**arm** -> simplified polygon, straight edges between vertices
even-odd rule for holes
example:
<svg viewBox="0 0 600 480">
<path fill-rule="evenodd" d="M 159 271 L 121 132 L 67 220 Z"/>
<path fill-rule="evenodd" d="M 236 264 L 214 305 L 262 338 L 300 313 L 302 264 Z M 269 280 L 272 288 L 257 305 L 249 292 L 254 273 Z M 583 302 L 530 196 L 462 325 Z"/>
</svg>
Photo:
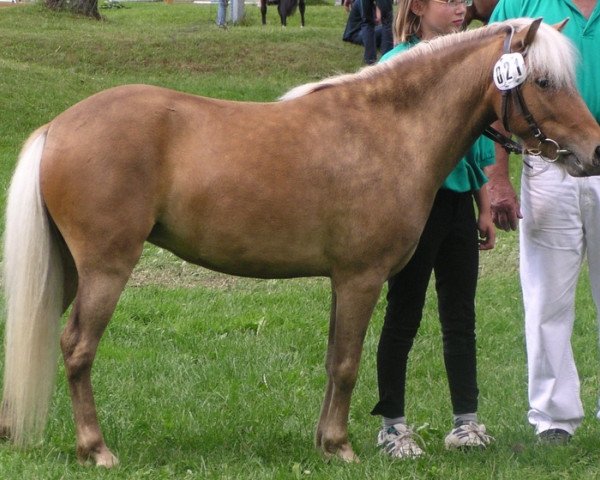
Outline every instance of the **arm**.
<svg viewBox="0 0 600 480">
<path fill-rule="evenodd" d="M 480 190 L 476 191 L 474 195 L 478 210 L 478 215 L 477 226 L 479 233 L 479 250 L 488 250 L 494 248 L 495 244 L 495 228 L 492 219 L 490 204 L 487 188 L 487 185 L 483 185 Z"/>
<path fill-rule="evenodd" d="M 512 230 L 516 230 L 518 223 L 518 219 L 522 218 L 520 207 L 515 191 L 509 179 L 508 160 L 508 154 L 504 149 L 495 144 L 496 160 L 496 164 L 486 167 L 486 174 L 489 178 L 489 192 L 492 216 L 492 219 L 496 226 L 506 231 Z M 500 121 L 496 121 L 492 126 L 510 137 L 510 133 L 503 129 Z"/>
</svg>

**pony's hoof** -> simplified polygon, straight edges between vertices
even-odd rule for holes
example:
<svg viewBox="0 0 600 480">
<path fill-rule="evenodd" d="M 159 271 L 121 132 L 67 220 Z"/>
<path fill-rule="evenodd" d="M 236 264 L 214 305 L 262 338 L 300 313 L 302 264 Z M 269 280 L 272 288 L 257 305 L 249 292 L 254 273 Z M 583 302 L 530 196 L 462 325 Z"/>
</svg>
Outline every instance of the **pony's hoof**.
<svg viewBox="0 0 600 480">
<path fill-rule="evenodd" d="M 97 467 L 112 468 L 118 465 L 119 462 L 117 457 L 107 450 L 107 451 L 100 455 L 96 456 L 95 461 Z"/>
<path fill-rule="evenodd" d="M 3 421 L 0 420 L 0 440 L 10 440 L 11 438 L 11 431 L 10 427 L 6 425 Z"/>
<path fill-rule="evenodd" d="M 358 457 L 354 452 L 350 444 L 347 443 L 342 445 L 332 452 L 326 449 L 322 450 L 325 460 L 329 462 L 335 459 L 339 459 L 347 463 L 359 463 L 360 461 Z"/>
<path fill-rule="evenodd" d="M 85 466 L 94 465 L 98 467 L 108 468 L 112 468 L 118 465 L 119 462 L 118 459 L 111 451 L 106 448 L 99 452 L 92 452 L 87 455 L 79 455 L 79 463 Z"/>
<path fill-rule="evenodd" d="M 359 459 L 353 451 L 352 447 L 348 443 L 340 447 L 336 453 L 336 456 L 342 460 L 347 463 L 359 463 Z"/>
</svg>

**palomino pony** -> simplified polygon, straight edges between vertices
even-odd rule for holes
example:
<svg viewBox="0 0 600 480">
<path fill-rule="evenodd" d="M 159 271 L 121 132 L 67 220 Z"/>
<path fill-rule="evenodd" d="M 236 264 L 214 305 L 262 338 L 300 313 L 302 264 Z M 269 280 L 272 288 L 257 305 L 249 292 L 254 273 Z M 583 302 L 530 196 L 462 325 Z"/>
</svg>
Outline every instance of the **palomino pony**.
<svg viewBox="0 0 600 480">
<path fill-rule="evenodd" d="M 520 19 L 438 39 L 419 46 L 383 64 L 294 89 L 277 103 L 248 103 L 208 99 L 151 86 L 133 85 L 107 90 L 78 103 L 32 134 L 24 146 L 8 195 L 4 258 L 8 317 L 1 427 L 2 433 L 21 445 L 41 435 L 55 378 L 59 316 L 74 303 L 60 340 L 75 418 L 78 458 L 108 467 L 118 463 L 101 434 L 92 391 L 91 370 L 97 347 L 124 287 L 148 240 L 189 261 L 228 274 L 266 278 L 326 276 L 331 278 L 332 302 L 326 364 L 328 380 L 315 440 L 324 453 L 350 461 L 356 459 L 348 439 L 347 421 L 366 329 L 385 280 L 403 267 L 414 251 L 438 188 L 464 152 L 493 120 L 504 117 L 526 147 L 558 159 L 573 176 L 600 174 L 600 128 L 575 90 L 572 46 L 556 29 L 529 19 Z M 492 78 L 516 73 L 499 61 L 505 50 L 525 54 L 527 73 L 519 87 L 522 103 L 510 95 L 505 103 Z M 546 135 L 540 138 L 532 122 Z"/>
<path fill-rule="evenodd" d="M 287 27 L 287 18 L 293 14 L 298 7 L 301 18 L 301 27 L 305 27 L 305 11 L 306 7 L 305 0 L 260 0 L 260 8 L 262 21 L 262 25 L 266 25 L 267 4 L 277 4 L 279 17 L 280 17 L 282 27 Z"/>
</svg>

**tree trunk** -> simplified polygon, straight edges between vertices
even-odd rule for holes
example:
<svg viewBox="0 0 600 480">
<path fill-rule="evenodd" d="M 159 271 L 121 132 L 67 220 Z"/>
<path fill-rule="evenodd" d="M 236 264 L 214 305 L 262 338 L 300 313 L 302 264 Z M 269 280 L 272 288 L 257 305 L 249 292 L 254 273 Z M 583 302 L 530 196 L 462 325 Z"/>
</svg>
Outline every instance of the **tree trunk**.
<svg viewBox="0 0 600 480">
<path fill-rule="evenodd" d="M 45 4 L 49 9 L 59 11 L 67 11 L 97 19 L 102 19 L 98 9 L 98 0 L 45 0 Z"/>
</svg>

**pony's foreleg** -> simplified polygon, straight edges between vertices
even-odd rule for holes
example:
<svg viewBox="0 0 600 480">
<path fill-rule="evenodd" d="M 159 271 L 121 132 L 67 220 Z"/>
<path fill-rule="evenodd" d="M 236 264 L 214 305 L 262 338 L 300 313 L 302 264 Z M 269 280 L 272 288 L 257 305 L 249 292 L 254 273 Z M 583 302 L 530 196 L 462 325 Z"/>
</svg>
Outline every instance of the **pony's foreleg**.
<svg viewBox="0 0 600 480">
<path fill-rule="evenodd" d="M 91 460 L 98 466 L 111 467 L 117 464 L 118 460 L 108 448 L 105 443 L 98 421 L 91 383 L 91 370 L 100 339 L 111 317 L 119 297 L 127 281 L 129 274 L 112 273 L 95 273 L 80 278 L 75 303 L 68 321 L 61 337 L 61 345 L 71 397 L 76 427 L 77 447 L 77 456 L 81 463 Z"/>
<path fill-rule="evenodd" d="M 262 21 L 262 25 L 266 25 L 267 2 L 267 1 L 268 0 L 260 0 L 260 9 Z"/>
<path fill-rule="evenodd" d="M 326 455 L 336 455 L 346 461 L 357 461 L 349 441 L 347 427 L 351 396 L 357 377 L 364 338 L 369 321 L 382 288 L 383 282 L 378 276 L 363 275 L 334 280 L 335 296 L 335 318 L 327 355 L 329 383 L 318 428 L 318 439 L 320 436 L 320 446 Z"/>
<path fill-rule="evenodd" d="M 315 443 L 317 447 L 321 449 L 323 433 L 323 424 L 328 415 L 333 387 L 331 376 L 331 362 L 332 358 L 335 332 L 336 304 L 336 297 L 335 290 L 332 283 L 332 295 L 328 339 L 328 343 L 325 361 L 325 369 L 328 377 L 326 389 L 315 437 Z"/>
<path fill-rule="evenodd" d="M 305 8 L 306 10 L 305 0 L 299 0 L 299 2 L 298 6 L 301 18 L 301 27 L 303 28 L 305 25 Z"/>
</svg>

